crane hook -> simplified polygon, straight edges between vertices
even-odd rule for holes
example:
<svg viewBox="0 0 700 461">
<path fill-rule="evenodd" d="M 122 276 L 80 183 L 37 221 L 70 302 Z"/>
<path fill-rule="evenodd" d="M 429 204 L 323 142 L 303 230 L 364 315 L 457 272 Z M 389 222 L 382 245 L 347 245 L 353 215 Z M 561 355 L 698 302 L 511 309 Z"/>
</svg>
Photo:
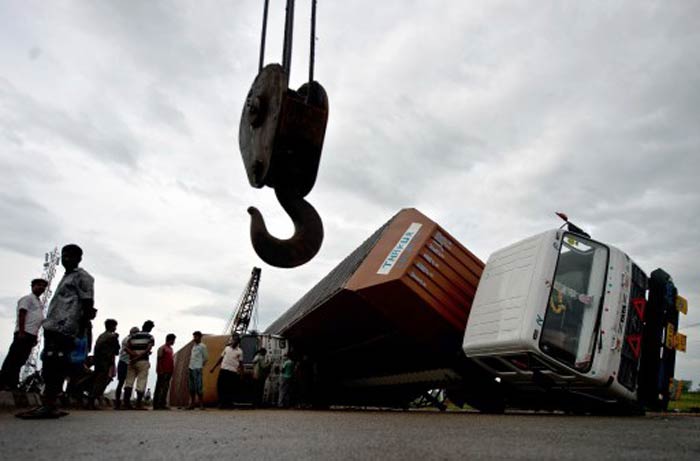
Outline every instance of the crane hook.
<svg viewBox="0 0 700 461">
<path fill-rule="evenodd" d="M 313 188 L 317 177 L 328 117 L 328 99 L 325 88 L 313 78 L 315 39 L 316 0 L 312 0 L 309 71 L 309 80 L 296 91 L 288 87 L 291 65 L 294 11 L 294 0 L 287 0 L 282 64 L 270 64 L 263 66 L 268 7 L 268 0 L 265 0 L 259 67 L 259 71 L 246 98 L 239 127 L 239 146 L 250 185 L 256 188 L 274 187 L 277 199 L 294 223 L 295 230 L 293 236 L 286 240 L 273 237 L 268 231 L 261 213 L 254 206 L 248 209 L 251 219 L 251 239 L 256 253 L 267 263 L 275 267 L 291 268 L 304 264 L 313 258 L 319 250 L 323 239 L 323 226 L 319 214 L 304 198 Z"/>
<path fill-rule="evenodd" d="M 290 193 L 281 188 L 275 188 L 275 194 L 280 204 L 293 221 L 295 230 L 293 236 L 288 239 L 279 239 L 271 235 L 268 231 L 263 217 L 258 209 L 251 206 L 247 210 L 251 217 L 250 235 L 253 246 L 256 252 L 261 259 L 270 265 L 283 268 L 292 268 L 304 264 L 313 258 L 319 250 L 322 244 L 324 231 L 322 221 L 315 208 L 302 197 L 295 193 Z"/>
</svg>

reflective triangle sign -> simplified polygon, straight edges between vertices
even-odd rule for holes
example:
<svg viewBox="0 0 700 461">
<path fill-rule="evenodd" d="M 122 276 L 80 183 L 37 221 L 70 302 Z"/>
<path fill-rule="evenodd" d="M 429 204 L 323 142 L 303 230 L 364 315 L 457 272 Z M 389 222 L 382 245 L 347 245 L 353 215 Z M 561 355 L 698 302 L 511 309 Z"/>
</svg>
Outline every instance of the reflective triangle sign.
<svg viewBox="0 0 700 461">
<path fill-rule="evenodd" d="M 641 350 L 641 334 L 631 334 L 626 337 L 626 340 L 633 352 L 635 359 L 639 358 Z"/>
</svg>

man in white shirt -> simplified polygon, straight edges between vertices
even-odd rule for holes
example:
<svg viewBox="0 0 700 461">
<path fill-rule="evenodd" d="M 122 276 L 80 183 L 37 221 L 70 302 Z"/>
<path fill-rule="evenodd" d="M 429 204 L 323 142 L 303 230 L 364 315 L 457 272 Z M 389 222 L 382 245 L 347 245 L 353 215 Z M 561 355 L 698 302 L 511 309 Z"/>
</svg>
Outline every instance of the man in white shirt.
<svg viewBox="0 0 700 461">
<path fill-rule="evenodd" d="M 19 299 L 17 306 L 17 314 L 14 338 L 0 372 L 0 390 L 14 390 L 18 385 L 20 369 L 26 362 L 33 348 L 37 344 L 38 332 L 44 319 L 44 306 L 40 299 L 49 284 L 46 280 L 39 278 L 31 281 L 31 293 Z"/>
<path fill-rule="evenodd" d="M 242 368 L 243 354 L 242 350 L 239 346 L 240 340 L 239 336 L 234 335 L 230 344 L 225 347 L 220 358 L 211 369 L 210 373 L 214 372 L 218 365 L 222 366 L 217 380 L 217 389 L 219 404 L 219 408 L 232 408 L 240 383 Z"/>
<path fill-rule="evenodd" d="M 204 410 L 203 395 L 202 370 L 208 359 L 208 351 L 206 346 L 201 342 L 203 334 L 199 331 L 194 331 L 193 336 L 194 344 L 191 351 L 189 366 L 188 386 L 190 395 L 190 404 L 189 409 L 195 409 L 196 396 L 199 397 L 200 408 Z"/>
</svg>

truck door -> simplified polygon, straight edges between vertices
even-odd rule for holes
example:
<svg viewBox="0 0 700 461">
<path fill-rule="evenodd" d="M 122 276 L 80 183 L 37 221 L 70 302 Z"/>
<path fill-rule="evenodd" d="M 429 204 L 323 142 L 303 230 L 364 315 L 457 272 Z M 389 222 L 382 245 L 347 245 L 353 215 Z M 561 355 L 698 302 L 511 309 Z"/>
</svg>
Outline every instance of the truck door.
<svg viewBox="0 0 700 461">
<path fill-rule="evenodd" d="M 573 233 L 565 233 L 561 242 L 559 256 L 553 279 L 540 341 L 540 348 L 544 353 L 581 372 L 586 372 L 591 368 L 604 291 L 608 257 L 608 247 Z"/>
</svg>

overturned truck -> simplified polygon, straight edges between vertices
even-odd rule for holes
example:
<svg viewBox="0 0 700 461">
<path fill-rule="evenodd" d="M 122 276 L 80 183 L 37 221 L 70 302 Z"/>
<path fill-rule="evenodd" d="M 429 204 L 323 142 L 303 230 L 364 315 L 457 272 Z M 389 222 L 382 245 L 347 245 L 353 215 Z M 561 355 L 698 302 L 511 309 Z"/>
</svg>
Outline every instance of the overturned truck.
<svg viewBox="0 0 700 461">
<path fill-rule="evenodd" d="M 669 384 L 673 378 L 676 350 L 685 350 L 686 337 L 678 332 L 679 313 L 687 313 L 687 302 L 679 295 L 670 275 L 658 268 L 648 277 L 626 254 L 612 246 L 594 240 L 567 220 L 567 229 L 555 229 L 494 251 L 486 265 L 433 221 L 414 209 L 404 209 L 388 221 L 270 326 L 266 332 L 288 339 L 302 370 L 299 393 L 301 400 L 318 405 L 338 404 L 405 407 L 434 388 L 446 389 L 451 401 L 489 412 L 499 412 L 509 407 L 587 412 L 639 412 L 645 409 L 664 410 L 668 406 Z"/>
</svg>

